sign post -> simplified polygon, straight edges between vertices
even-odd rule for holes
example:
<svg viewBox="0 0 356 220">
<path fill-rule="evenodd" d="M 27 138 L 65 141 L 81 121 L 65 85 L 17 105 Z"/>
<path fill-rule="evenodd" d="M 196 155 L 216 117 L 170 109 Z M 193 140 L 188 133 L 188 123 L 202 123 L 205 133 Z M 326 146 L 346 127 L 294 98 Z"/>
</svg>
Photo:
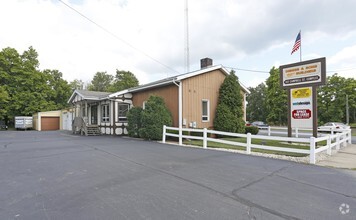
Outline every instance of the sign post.
<svg viewBox="0 0 356 220">
<path fill-rule="evenodd" d="M 292 128 L 313 128 L 313 137 L 317 137 L 317 93 L 316 88 L 320 85 L 324 85 L 326 80 L 326 63 L 325 58 L 316 59 L 280 66 L 280 84 L 282 88 L 287 89 L 288 97 L 288 136 L 292 137 Z"/>
</svg>

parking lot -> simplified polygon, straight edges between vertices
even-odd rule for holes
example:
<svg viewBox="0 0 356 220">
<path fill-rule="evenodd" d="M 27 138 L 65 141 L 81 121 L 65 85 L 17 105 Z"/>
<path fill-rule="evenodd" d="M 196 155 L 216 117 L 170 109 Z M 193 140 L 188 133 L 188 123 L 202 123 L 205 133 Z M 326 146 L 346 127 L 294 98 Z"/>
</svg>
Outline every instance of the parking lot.
<svg viewBox="0 0 356 220">
<path fill-rule="evenodd" d="M 356 219 L 356 171 L 321 167 L 312 165 L 219 151 L 170 145 L 128 138 L 108 136 L 85 137 L 59 131 L 49 132 L 25 131 L 0 131 L 0 219 L 112 219 L 268 219 Z"/>
</svg>

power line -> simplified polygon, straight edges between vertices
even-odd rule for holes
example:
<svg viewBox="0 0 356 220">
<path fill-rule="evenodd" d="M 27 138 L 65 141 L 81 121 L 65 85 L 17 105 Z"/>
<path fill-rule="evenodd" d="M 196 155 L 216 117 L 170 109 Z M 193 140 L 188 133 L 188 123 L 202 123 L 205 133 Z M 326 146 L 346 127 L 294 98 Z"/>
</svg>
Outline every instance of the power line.
<svg viewBox="0 0 356 220">
<path fill-rule="evenodd" d="M 253 70 L 249 69 L 245 69 L 233 67 L 227 67 L 226 65 L 226 68 L 242 71 L 250 72 L 265 73 L 269 73 L 269 71 Z M 334 73 L 346 71 L 352 70 L 356 70 L 356 67 L 352 67 L 354 68 L 341 69 L 335 70 L 331 70 L 327 71 L 327 73 L 334 72 Z"/>
<path fill-rule="evenodd" d="M 252 72 L 263 73 L 269 73 L 269 71 L 254 70 L 249 69 L 245 69 L 233 67 L 227 67 L 226 65 L 226 68 L 237 70 L 242 71 Z"/>
<path fill-rule="evenodd" d="M 119 37 L 115 34 L 99 24 L 94 21 L 85 15 L 61 0 L 57 0 L 61 3 L 81 16 L 99 28 L 113 37 L 119 40 L 128 46 L 144 55 L 145 56 L 150 59 L 166 68 L 176 73 L 180 73 L 169 66 L 161 62 L 155 58 L 151 56 L 145 52 L 136 47 L 125 40 Z"/>
</svg>

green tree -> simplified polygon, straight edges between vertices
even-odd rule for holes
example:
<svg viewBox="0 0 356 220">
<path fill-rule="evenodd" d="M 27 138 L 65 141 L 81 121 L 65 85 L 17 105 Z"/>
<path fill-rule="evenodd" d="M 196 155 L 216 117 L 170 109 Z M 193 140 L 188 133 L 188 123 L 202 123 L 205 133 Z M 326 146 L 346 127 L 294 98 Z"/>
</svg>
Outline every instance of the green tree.
<svg viewBox="0 0 356 220">
<path fill-rule="evenodd" d="M 82 80 L 74 79 L 73 81 L 69 83 L 69 85 L 72 91 L 77 90 L 84 90 L 84 82 Z"/>
<path fill-rule="evenodd" d="M 49 101 L 53 101 L 56 105 L 57 110 L 58 109 L 62 109 L 67 107 L 68 106 L 67 102 L 72 92 L 71 88 L 67 81 L 62 78 L 63 74 L 57 70 L 51 70 L 47 69 L 43 71 L 43 73 L 48 80 L 47 83 L 51 91 L 49 99 Z"/>
<path fill-rule="evenodd" d="M 88 86 L 88 90 L 93 91 L 98 91 L 105 92 L 109 91 L 111 85 L 113 80 L 113 76 L 109 74 L 106 73 L 108 72 L 97 72 L 94 76 L 92 80 L 90 85 Z"/>
<path fill-rule="evenodd" d="M 267 117 L 267 121 L 269 124 L 276 125 L 285 125 L 287 124 L 288 116 L 287 93 L 285 90 L 280 87 L 280 73 L 278 68 L 273 67 L 270 71 L 270 75 L 268 79 L 266 81 L 267 88 L 266 103 L 267 113 L 268 111 Z"/>
<path fill-rule="evenodd" d="M 244 113 L 243 112 L 243 103 L 240 85 L 238 81 L 238 77 L 235 74 L 233 70 L 225 79 L 219 90 L 219 99 L 214 121 L 214 128 L 217 130 L 230 132 L 237 133 L 244 133 L 245 129 L 243 118 Z"/>
<path fill-rule="evenodd" d="M 356 102 L 356 80 L 352 78 L 347 79 L 337 75 L 339 74 L 334 74 L 334 75 L 327 77 L 326 85 L 324 85 L 318 88 L 318 119 L 320 124 L 333 121 L 336 122 L 346 122 L 346 95 L 348 95 L 349 108 L 350 118 L 350 122 L 355 122 Z"/>
<path fill-rule="evenodd" d="M 249 89 L 251 93 L 246 95 L 247 105 L 246 111 L 247 113 L 247 120 L 251 122 L 254 121 L 266 121 L 267 115 L 266 103 L 267 89 L 266 85 L 263 82 L 256 87 L 255 88 L 251 87 Z"/>
<path fill-rule="evenodd" d="M 7 111 L 6 113 L 6 108 L 7 102 L 9 98 L 9 96 L 7 92 L 2 85 L 1 87 L 0 85 L 0 120 L 4 119 L 6 115 Z"/>
<path fill-rule="evenodd" d="M 110 92 L 116 92 L 124 90 L 130 88 L 135 87 L 139 85 L 139 82 L 135 75 L 129 71 L 122 71 L 116 70 L 116 74 L 113 82 L 109 89 Z"/>
<path fill-rule="evenodd" d="M 128 123 L 127 132 L 128 130 L 128 135 L 132 137 L 140 137 L 139 132 L 142 126 L 142 113 L 143 109 L 140 107 L 134 107 L 130 109 L 127 115 Z"/>
<path fill-rule="evenodd" d="M 162 139 L 163 125 L 172 126 L 172 118 L 171 113 L 166 106 L 164 101 L 162 97 L 156 96 L 150 96 L 145 105 L 145 109 L 142 112 L 142 127 L 139 131 L 140 137 L 151 140 L 158 140 Z"/>
<path fill-rule="evenodd" d="M 1 111 L 6 121 L 13 120 L 14 116 L 22 115 L 26 115 L 30 116 L 36 112 L 42 111 L 55 110 L 66 102 L 69 97 L 65 91 L 64 93 L 66 81 L 61 79 L 61 72 L 48 70 L 42 71 L 38 70 L 39 62 L 37 58 L 38 56 L 37 52 L 31 47 L 20 55 L 14 48 L 5 48 L 0 51 L 0 87 L 2 87 L 2 93 L 7 94 L 7 104 L 1 103 L 4 106 Z"/>
</svg>

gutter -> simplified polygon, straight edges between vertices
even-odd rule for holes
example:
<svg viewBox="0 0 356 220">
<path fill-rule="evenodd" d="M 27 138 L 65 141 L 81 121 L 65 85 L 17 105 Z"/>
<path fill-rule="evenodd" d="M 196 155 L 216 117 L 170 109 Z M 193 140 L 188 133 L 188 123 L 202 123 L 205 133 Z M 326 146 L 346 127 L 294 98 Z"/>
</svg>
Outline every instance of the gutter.
<svg viewBox="0 0 356 220">
<path fill-rule="evenodd" d="M 178 103 L 179 119 L 179 145 L 182 145 L 182 81 L 179 81 L 179 85 L 175 80 L 174 78 L 172 81 L 177 87 L 178 85 Z"/>
</svg>

